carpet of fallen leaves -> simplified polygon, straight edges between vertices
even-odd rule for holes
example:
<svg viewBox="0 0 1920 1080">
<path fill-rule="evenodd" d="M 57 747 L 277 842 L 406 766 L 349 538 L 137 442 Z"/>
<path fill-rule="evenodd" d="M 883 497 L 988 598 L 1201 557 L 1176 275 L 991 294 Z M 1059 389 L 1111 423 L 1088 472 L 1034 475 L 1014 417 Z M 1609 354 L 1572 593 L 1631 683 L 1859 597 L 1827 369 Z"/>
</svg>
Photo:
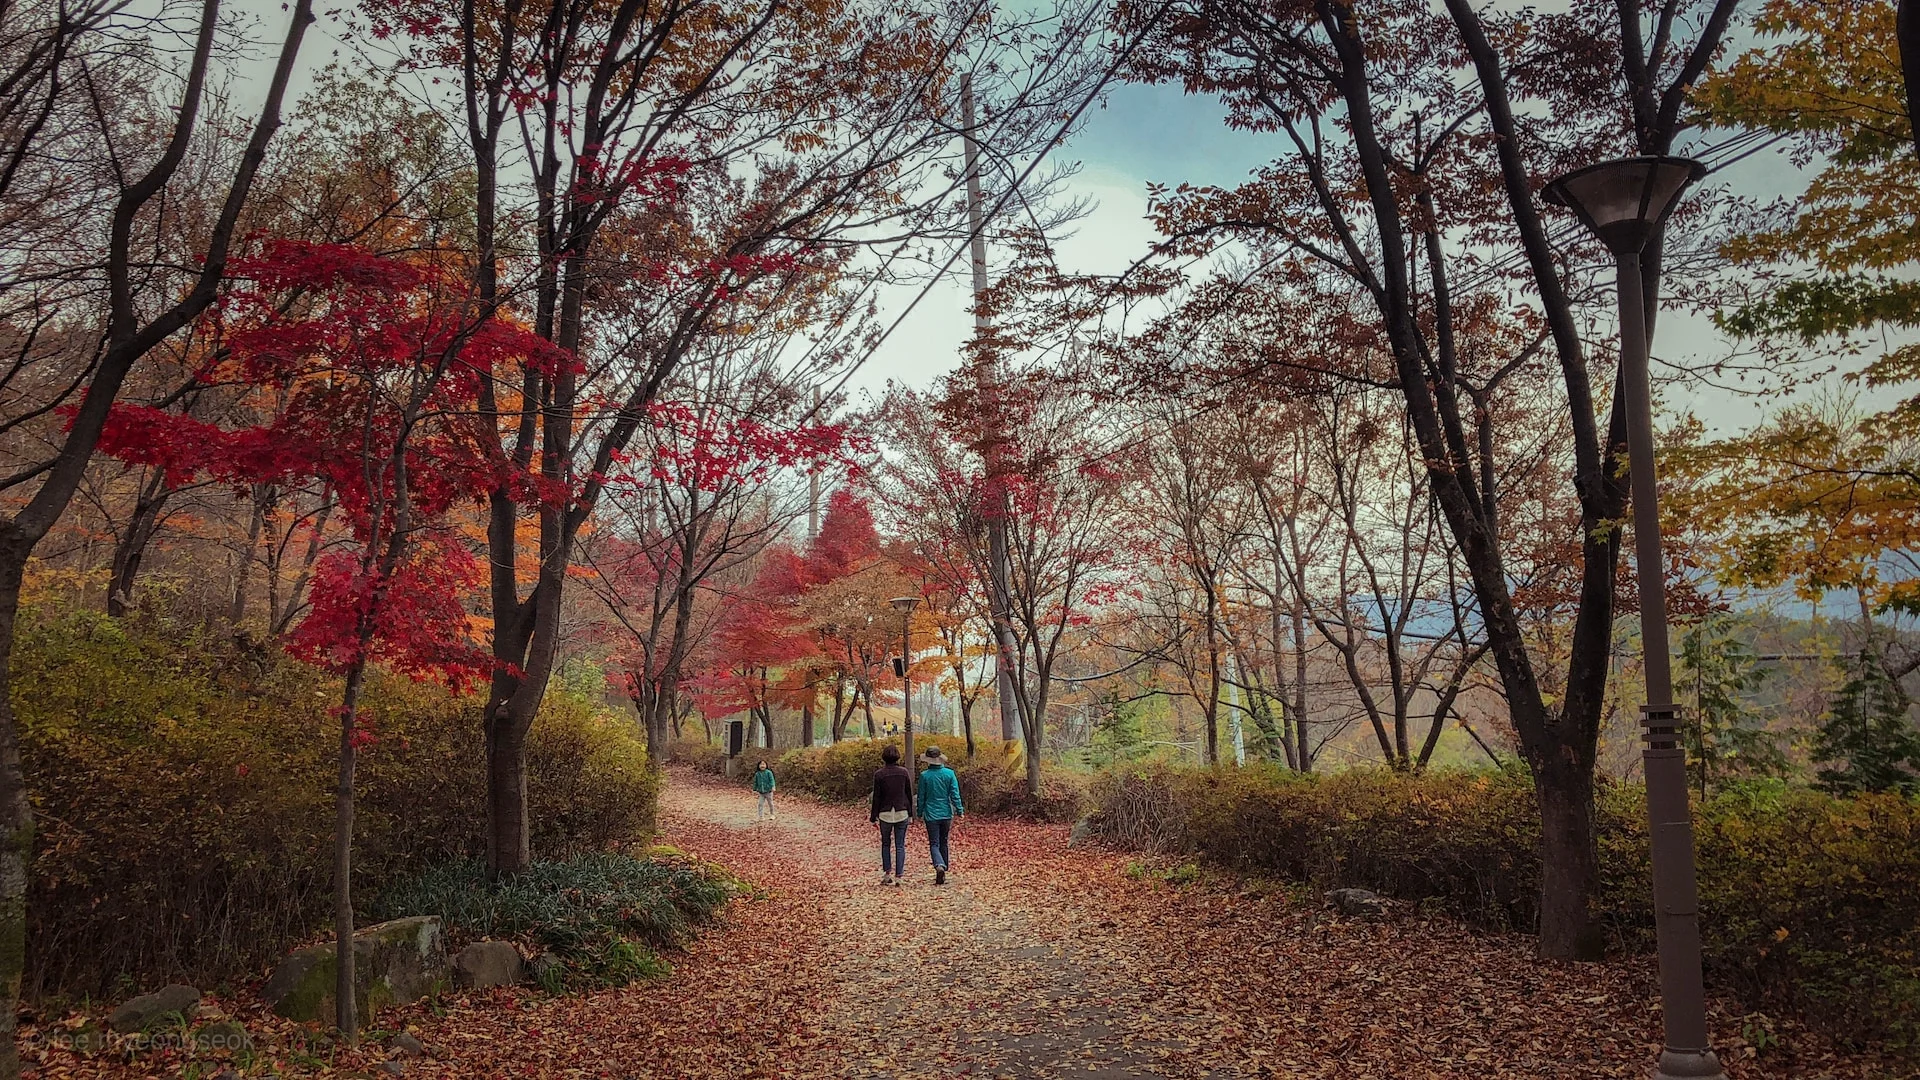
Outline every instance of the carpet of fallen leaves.
<svg viewBox="0 0 1920 1080">
<path fill-rule="evenodd" d="M 909 849 L 910 882 L 900 889 L 880 885 L 872 832 L 860 810 L 784 798 L 777 822 L 754 823 L 752 794 L 677 771 L 663 804 L 663 838 L 760 886 L 675 962 L 671 977 L 618 990 L 562 997 L 504 989 L 381 1013 L 380 1029 L 407 1028 L 425 1044 L 427 1057 L 406 1063 L 405 1076 L 458 1078 L 1053 1077 L 1329 1077 L 1398 1080 L 1503 1077 L 1645 1078 L 1658 1051 L 1657 994 L 1650 964 L 1639 960 L 1590 965 L 1540 963 L 1523 937 L 1476 934 L 1451 921 L 1401 910 L 1382 920 L 1347 919 L 1286 891 L 1223 878 L 1178 887 L 1136 872 L 1126 855 L 1066 850 L 1063 828 L 963 820 L 953 835 L 955 871 L 946 887 L 933 886 L 924 846 Z M 1776 1044 L 1757 1052 L 1736 1007 L 1718 1008 L 1716 1042 L 1733 1080 L 1773 1077 L 1892 1080 L 1920 1075 L 1892 1061 L 1839 1054 L 1810 1033 L 1773 1021 Z M 129 1059 L 42 1049 L 28 1031 L 29 1075 L 40 1078 L 211 1077 L 219 1064 L 152 1052 Z M 243 1076 L 379 1076 L 380 1046 L 257 1060 Z M 301 1034 L 243 997 L 217 1006 L 282 1047 Z"/>
</svg>

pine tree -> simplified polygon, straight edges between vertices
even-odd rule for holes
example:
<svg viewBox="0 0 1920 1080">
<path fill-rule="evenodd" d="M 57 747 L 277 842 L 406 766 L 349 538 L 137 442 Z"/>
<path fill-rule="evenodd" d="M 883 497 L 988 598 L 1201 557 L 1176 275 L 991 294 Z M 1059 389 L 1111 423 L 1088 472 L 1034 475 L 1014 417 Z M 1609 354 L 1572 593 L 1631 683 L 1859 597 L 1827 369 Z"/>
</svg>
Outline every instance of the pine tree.
<svg viewBox="0 0 1920 1080">
<path fill-rule="evenodd" d="M 1849 677 L 1839 692 L 1811 747 L 1816 761 L 1832 763 L 1818 770 L 1819 786 L 1833 793 L 1842 795 L 1868 791 L 1897 791 L 1907 795 L 1920 791 L 1920 732 L 1909 719 L 1911 700 L 1870 651 L 1864 651 L 1844 665 Z"/>
<path fill-rule="evenodd" d="M 1730 618 L 1720 614 L 1697 623 L 1681 640 L 1682 677 L 1692 681 L 1695 698 L 1694 720 L 1684 728 L 1686 748 L 1699 791 L 1704 797 L 1710 786 L 1736 776 L 1776 776 L 1786 771 L 1787 761 L 1778 736 L 1766 728 L 1765 717 L 1750 707 L 1745 698 L 1765 679 L 1752 650 L 1734 634 Z"/>
</svg>

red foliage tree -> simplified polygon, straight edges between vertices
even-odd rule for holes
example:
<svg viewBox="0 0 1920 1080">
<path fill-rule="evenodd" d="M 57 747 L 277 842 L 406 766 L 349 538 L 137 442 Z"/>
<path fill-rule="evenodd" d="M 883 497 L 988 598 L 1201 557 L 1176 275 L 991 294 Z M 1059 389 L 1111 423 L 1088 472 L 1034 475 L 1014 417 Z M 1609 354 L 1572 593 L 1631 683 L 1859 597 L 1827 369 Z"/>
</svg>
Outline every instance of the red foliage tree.
<svg viewBox="0 0 1920 1080">
<path fill-rule="evenodd" d="M 478 397 L 484 376 L 506 361 L 561 369 L 569 359 L 542 340 L 469 301 L 458 276 L 436 265 L 375 256 L 352 246 L 280 240 L 233 266 L 233 285 L 208 316 L 226 345 L 218 369 L 200 373 L 204 381 L 281 387 L 284 407 L 258 425 L 226 428 L 147 406 L 116 405 L 99 440 L 103 454 L 164 469 L 179 483 L 203 475 L 245 490 L 255 485 L 318 482 L 332 491 L 351 541 L 328 555 L 316 570 L 310 611 L 286 642 L 289 652 L 342 677 L 335 852 L 338 1023 L 349 1039 L 355 1036 L 350 878 L 354 770 L 357 753 L 376 739 L 362 722 L 360 699 L 370 664 L 463 687 L 488 676 L 492 660 L 471 641 L 462 593 L 480 577 L 479 561 L 448 520 L 451 510 L 506 482 L 537 491 L 530 478 L 514 475 L 475 438 Z"/>
</svg>

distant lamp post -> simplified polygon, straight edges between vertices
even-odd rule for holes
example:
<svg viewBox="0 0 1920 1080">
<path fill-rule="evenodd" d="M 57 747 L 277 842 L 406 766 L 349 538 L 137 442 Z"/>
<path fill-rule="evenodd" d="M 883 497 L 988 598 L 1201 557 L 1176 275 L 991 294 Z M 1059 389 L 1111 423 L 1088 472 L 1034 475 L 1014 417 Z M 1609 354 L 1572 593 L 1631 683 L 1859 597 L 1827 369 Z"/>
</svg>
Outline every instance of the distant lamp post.
<svg viewBox="0 0 1920 1080">
<path fill-rule="evenodd" d="M 910 621 L 913 612 L 920 602 L 920 598 L 912 596 L 903 596 L 890 599 L 890 604 L 902 615 L 902 650 L 899 669 L 903 690 L 903 710 L 904 754 L 909 774 L 909 791 L 911 795 L 915 775 L 914 734 L 912 723 L 910 665 L 911 660 Z"/>
<path fill-rule="evenodd" d="M 1710 1047 L 1703 983 L 1695 860 L 1684 751 L 1680 743 L 1680 712 L 1673 702 L 1661 534 L 1659 526 L 1649 368 L 1649 332 L 1642 292 L 1641 252 L 1677 204 L 1684 190 L 1707 173 L 1701 163 L 1678 157 L 1631 157 L 1578 169 L 1549 183 L 1541 194 L 1545 202 L 1571 209 L 1607 246 L 1616 259 L 1622 389 L 1626 411 L 1647 704 L 1641 706 L 1665 1045 L 1654 1074 L 1655 1080 L 1721 1079 L 1725 1074 Z"/>
</svg>

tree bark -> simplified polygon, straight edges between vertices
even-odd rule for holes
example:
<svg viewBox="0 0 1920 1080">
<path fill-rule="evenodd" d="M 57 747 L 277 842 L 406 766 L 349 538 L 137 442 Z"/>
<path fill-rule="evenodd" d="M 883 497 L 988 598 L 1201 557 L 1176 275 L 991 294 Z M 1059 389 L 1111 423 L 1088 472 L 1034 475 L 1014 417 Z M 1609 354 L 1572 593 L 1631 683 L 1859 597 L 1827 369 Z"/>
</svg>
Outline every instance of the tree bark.
<svg viewBox="0 0 1920 1080">
<path fill-rule="evenodd" d="M 347 673 L 340 712 L 340 733 L 334 847 L 334 914 L 336 945 L 336 1017 L 338 1030 L 349 1046 L 358 1045 L 358 1024 L 353 943 L 354 921 L 351 893 L 352 846 L 354 817 L 354 784 L 357 750 L 355 739 L 358 705 L 364 680 L 365 662 L 356 662 Z"/>
<path fill-rule="evenodd" d="M 525 751 L 527 728 L 508 722 L 495 722 L 486 730 L 488 778 L 487 793 L 490 869 L 495 876 L 517 872 L 531 862 L 531 850 L 526 796 L 527 786 Z"/>
<path fill-rule="evenodd" d="M 31 547 L 8 523 L 0 523 L 0 996 L 0 1077 L 18 1077 L 20 1066 L 15 1038 L 17 1007 L 25 967 L 27 889 L 33 838 L 33 819 L 22 768 L 15 718 L 7 688 L 11 686 L 10 666 L 24 572 Z"/>
<path fill-rule="evenodd" d="M 1591 762 L 1569 760 L 1535 771 L 1535 792 L 1541 814 L 1541 906 L 1538 929 L 1544 952 L 1547 941 L 1567 943 L 1561 958 L 1590 961 L 1603 959 L 1604 939 L 1591 918 L 1586 898 L 1599 870 L 1593 819 L 1594 782 Z"/>
<path fill-rule="evenodd" d="M 133 589 L 148 546 L 159 527 L 161 518 L 172 492 L 166 485 L 164 470 L 156 468 L 136 501 L 133 514 L 125 530 L 116 543 L 112 556 L 107 602 L 109 616 L 122 617 L 131 609 Z"/>
</svg>

